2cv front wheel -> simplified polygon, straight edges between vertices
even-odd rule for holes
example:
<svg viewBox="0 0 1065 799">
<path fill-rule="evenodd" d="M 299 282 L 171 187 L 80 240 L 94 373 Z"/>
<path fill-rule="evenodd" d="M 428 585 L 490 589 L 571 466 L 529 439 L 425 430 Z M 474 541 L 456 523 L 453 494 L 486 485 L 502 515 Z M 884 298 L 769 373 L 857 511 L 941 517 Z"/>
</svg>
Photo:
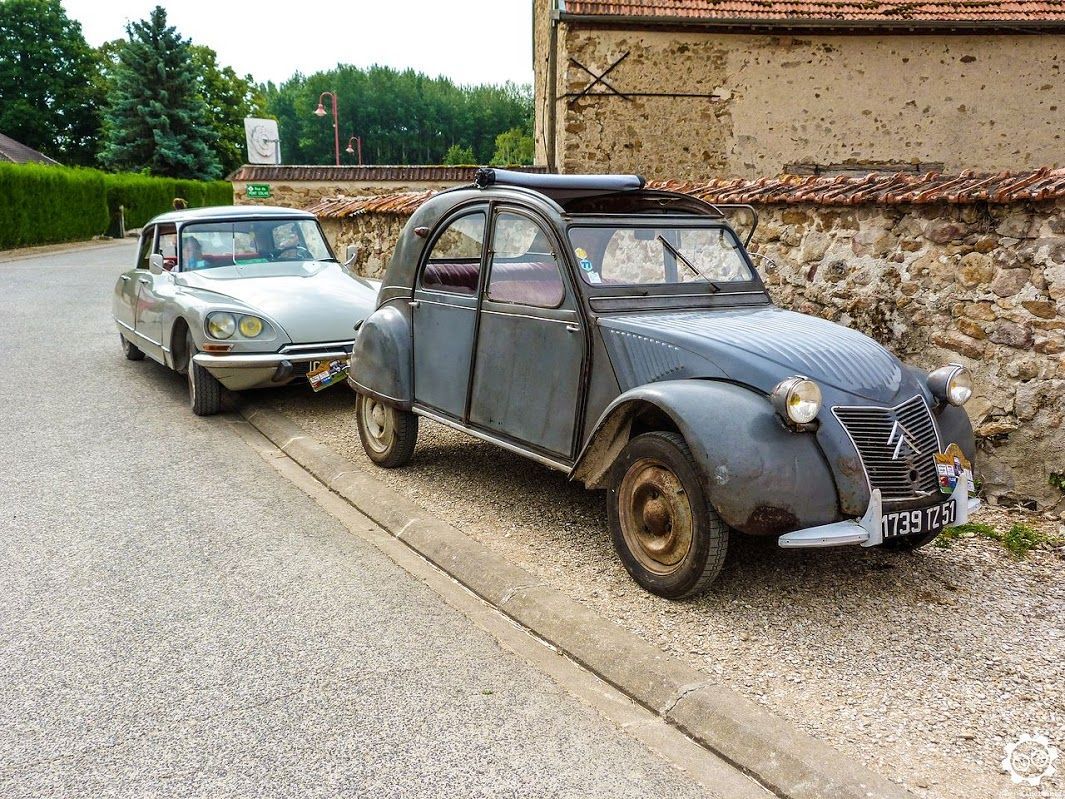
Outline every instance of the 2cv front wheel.
<svg viewBox="0 0 1065 799">
<path fill-rule="evenodd" d="M 418 418 L 415 414 L 386 405 L 371 397 L 358 393 L 356 401 L 356 418 L 360 439 L 367 456 L 376 464 L 384 468 L 392 468 L 405 465 L 412 457 L 418 434 Z"/>
<path fill-rule="evenodd" d="M 662 431 L 642 434 L 629 441 L 615 462 L 612 483 L 608 493 L 608 519 L 615 547 L 628 572 L 643 588 L 664 598 L 677 599 L 697 595 L 706 589 L 719 574 L 726 556 L 729 530 L 705 497 L 697 465 L 683 437 L 675 433 Z"/>
</svg>

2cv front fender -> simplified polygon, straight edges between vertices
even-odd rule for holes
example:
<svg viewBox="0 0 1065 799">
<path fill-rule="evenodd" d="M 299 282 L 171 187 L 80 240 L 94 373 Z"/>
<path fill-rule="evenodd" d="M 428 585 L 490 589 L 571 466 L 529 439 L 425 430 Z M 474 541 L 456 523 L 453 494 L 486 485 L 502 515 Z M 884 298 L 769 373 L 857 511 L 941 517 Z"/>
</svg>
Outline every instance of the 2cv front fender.
<svg viewBox="0 0 1065 799">
<path fill-rule="evenodd" d="M 659 426 L 665 416 L 685 440 L 700 469 L 708 500 L 729 527 L 754 535 L 773 535 L 841 519 L 834 476 L 812 432 L 795 432 L 784 425 L 765 395 L 740 385 L 718 380 L 684 379 L 647 384 L 623 393 L 603 412 L 570 475 L 592 488 L 606 488 L 610 481 L 611 466 L 633 433 Z"/>
<path fill-rule="evenodd" d="M 367 317 L 359 329 L 349 364 L 348 383 L 357 392 L 371 396 L 386 404 L 409 411 L 413 402 L 413 357 L 410 319 L 394 305 L 384 305 Z"/>
</svg>

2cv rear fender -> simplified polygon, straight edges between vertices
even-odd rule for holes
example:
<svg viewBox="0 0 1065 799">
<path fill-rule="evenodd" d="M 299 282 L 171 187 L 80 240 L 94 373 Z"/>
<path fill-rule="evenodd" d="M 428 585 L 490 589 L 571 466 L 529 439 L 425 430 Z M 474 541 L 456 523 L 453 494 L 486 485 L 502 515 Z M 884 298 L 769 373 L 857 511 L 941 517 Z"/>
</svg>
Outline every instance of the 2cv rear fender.
<svg viewBox="0 0 1065 799">
<path fill-rule="evenodd" d="M 728 526 L 752 535 L 772 535 L 841 519 L 834 477 L 813 433 L 791 431 L 785 426 L 764 394 L 724 380 L 686 379 L 651 383 L 623 393 L 604 411 L 570 475 L 590 488 L 607 488 L 612 464 L 632 434 L 670 424 L 683 436 L 702 473 L 708 499 Z"/>
<path fill-rule="evenodd" d="M 411 410 L 413 399 L 413 389 L 411 335 L 410 319 L 393 304 L 382 306 L 368 317 L 359 328 L 351 356 L 348 381 L 350 386 L 359 393 L 371 396 L 386 404 L 405 410 Z"/>
</svg>

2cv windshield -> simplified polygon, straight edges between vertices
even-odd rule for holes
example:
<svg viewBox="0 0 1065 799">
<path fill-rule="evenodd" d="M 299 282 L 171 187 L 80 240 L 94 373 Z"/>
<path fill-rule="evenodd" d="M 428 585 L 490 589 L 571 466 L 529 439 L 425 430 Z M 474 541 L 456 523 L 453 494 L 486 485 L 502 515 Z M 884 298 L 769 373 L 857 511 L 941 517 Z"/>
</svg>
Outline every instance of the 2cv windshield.
<svg viewBox="0 0 1065 799">
<path fill-rule="evenodd" d="M 717 288 L 720 283 L 750 281 L 754 279 L 753 271 L 744 257 L 740 243 L 731 229 L 722 225 L 676 225 L 663 220 L 647 224 L 614 224 L 580 225 L 569 228 L 569 237 L 584 281 L 590 285 L 620 285 L 673 284 L 703 282 Z"/>
<path fill-rule="evenodd" d="M 263 264 L 284 261 L 331 260 L 332 255 L 316 221 L 308 219 L 274 219 L 270 220 L 242 220 L 230 222 L 187 223 L 181 230 L 181 268 L 185 271 L 213 268 L 223 266 Z"/>
</svg>

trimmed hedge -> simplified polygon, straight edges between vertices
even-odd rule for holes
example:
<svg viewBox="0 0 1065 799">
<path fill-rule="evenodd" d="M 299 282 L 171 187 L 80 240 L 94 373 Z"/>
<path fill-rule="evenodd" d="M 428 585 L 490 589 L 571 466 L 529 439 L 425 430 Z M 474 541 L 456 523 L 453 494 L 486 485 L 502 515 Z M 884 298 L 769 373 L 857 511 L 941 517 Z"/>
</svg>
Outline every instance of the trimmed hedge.
<svg viewBox="0 0 1065 799">
<path fill-rule="evenodd" d="M 152 177 L 136 174 L 112 174 L 90 169 L 0 162 L 0 249 L 89 239 L 112 229 L 120 206 L 124 207 L 126 228 L 138 228 L 155 215 L 172 209 L 174 197 L 184 198 L 190 207 L 213 205 L 231 205 L 233 201 L 232 185 L 225 181 L 205 182 Z"/>
<path fill-rule="evenodd" d="M 216 205 L 233 205 L 233 189 L 230 183 L 222 181 L 207 182 L 151 177 L 138 174 L 106 174 L 106 191 L 107 205 L 112 216 L 116 215 L 120 206 L 124 207 L 126 228 L 139 228 L 158 214 L 171 209 L 174 198 L 180 197 L 187 201 L 189 207 L 200 207 Z"/>
<path fill-rule="evenodd" d="M 93 170 L 66 168 L 36 164 L 16 164 L 4 162 L 0 164 L 0 249 L 68 241 L 85 240 L 106 230 L 109 222 L 104 173 Z"/>
</svg>

